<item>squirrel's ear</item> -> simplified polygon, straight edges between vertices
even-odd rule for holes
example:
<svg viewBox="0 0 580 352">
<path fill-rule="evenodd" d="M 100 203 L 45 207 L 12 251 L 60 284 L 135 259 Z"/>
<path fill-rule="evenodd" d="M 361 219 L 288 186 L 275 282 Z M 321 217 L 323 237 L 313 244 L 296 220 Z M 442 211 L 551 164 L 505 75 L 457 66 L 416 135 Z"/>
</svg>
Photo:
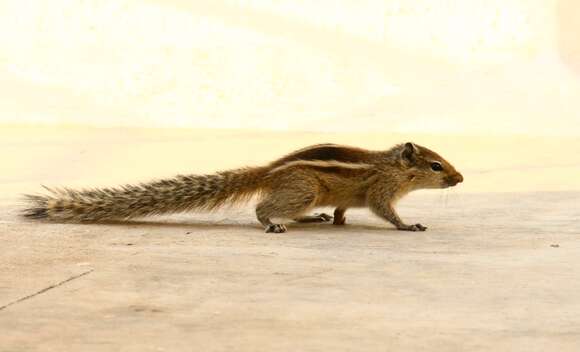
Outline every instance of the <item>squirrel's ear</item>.
<svg viewBox="0 0 580 352">
<path fill-rule="evenodd" d="M 412 163 L 414 162 L 417 154 L 418 154 L 418 150 L 416 146 L 412 143 L 411 142 L 407 142 L 404 146 L 403 150 L 401 154 L 402 159 L 407 162 Z"/>
</svg>

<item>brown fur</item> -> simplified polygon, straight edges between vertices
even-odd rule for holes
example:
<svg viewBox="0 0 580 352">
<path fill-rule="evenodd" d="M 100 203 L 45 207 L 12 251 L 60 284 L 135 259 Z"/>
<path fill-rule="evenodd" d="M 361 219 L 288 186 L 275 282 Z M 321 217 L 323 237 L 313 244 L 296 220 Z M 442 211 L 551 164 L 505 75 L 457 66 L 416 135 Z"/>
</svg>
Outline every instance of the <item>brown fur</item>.
<svg viewBox="0 0 580 352">
<path fill-rule="evenodd" d="M 23 215 L 30 218 L 45 218 L 58 221 L 91 222 L 118 219 L 122 220 L 150 215 L 200 210 L 213 210 L 225 204 L 245 201 L 256 193 L 261 198 L 256 208 L 257 219 L 265 226 L 267 232 L 285 232 L 284 225 L 272 223 L 271 218 L 288 218 L 306 222 L 327 221 L 332 218 L 325 214 L 303 217 L 306 212 L 317 206 L 335 206 L 334 224 L 341 225 L 345 222 L 344 212 L 349 208 L 366 206 L 401 230 L 421 231 L 426 228 L 420 224 L 410 225 L 404 224 L 393 209 L 396 201 L 413 190 L 425 188 L 446 188 L 463 181 L 463 177 L 443 158 L 429 149 L 408 142 L 385 151 L 370 151 L 358 148 L 329 144 L 316 145 L 296 151 L 263 167 L 254 167 L 220 172 L 210 175 L 190 175 L 136 185 L 127 185 L 122 187 L 87 190 L 49 189 L 50 195 L 26 195 L 32 206 L 24 210 Z M 443 167 L 443 171 L 433 171 L 431 164 L 438 161 Z"/>
</svg>

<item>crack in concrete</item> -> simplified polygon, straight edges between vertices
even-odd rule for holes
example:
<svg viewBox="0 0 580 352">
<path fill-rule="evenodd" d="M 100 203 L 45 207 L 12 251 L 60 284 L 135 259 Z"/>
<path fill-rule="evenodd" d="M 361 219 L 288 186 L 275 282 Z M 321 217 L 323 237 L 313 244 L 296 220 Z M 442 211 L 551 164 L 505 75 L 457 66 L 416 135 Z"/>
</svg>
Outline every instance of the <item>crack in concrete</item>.
<svg viewBox="0 0 580 352">
<path fill-rule="evenodd" d="M 64 280 L 46 287 L 41 290 L 29 295 L 20 298 L 14 301 L 4 305 L 0 306 L 0 310 L 4 310 L 10 306 L 14 305 L 44 293 L 50 290 L 61 286 L 73 280 L 77 279 L 86 275 L 94 271 L 94 269 L 92 269 L 77 275 L 72 276 Z"/>
</svg>

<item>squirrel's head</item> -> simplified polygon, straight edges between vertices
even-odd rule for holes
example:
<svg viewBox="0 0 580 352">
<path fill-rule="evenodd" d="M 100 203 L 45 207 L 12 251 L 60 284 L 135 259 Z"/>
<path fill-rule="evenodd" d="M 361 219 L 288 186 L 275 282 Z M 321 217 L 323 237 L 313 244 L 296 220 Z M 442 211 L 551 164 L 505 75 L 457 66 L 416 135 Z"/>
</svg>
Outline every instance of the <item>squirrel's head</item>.
<svg viewBox="0 0 580 352">
<path fill-rule="evenodd" d="M 413 183 L 416 188 L 446 188 L 454 186 L 463 181 L 463 176 L 447 161 L 439 155 L 427 148 L 408 142 L 400 147 L 400 155 L 401 165 L 408 170 L 408 174 Z"/>
</svg>

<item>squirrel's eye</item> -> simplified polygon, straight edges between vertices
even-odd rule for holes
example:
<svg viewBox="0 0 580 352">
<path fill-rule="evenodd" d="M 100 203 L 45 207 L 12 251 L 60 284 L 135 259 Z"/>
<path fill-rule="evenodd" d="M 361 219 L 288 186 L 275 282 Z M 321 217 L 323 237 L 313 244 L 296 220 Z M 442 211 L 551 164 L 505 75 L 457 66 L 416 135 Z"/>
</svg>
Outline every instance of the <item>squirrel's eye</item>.
<svg viewBox="0 0 580 352">
<path fill-rule="evenodd" d="M 433 162 L 431 165 L 432 170 L 435 171 L 441 171 L 443 170 L 443 166 L 438 162 Z"/>
</svg>

